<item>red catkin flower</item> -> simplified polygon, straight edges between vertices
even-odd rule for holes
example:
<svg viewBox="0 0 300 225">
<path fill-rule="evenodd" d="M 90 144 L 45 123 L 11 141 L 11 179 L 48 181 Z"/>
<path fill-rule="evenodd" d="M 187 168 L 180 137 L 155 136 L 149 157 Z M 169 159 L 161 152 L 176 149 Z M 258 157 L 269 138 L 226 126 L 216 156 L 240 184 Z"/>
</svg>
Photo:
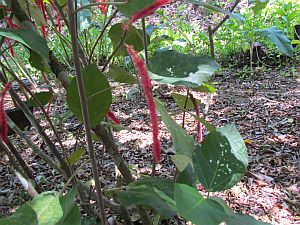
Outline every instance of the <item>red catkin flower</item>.
<svg viewBox="0 0 300 225">
<path fill-rule="evenodd" d="M 10 28 L 15 29 L 19 29 L 19 27 L 13 22 L 11 18 L 7 17 L 5 17 L 7 23 Z"/>
<path fill-rule="evenodd" d="M 35 0 L 35 2 L 37 5 L 41 10 L 43 14 L 43 16 L 45 20 L 46 21 L 47 21 L 46 8 L 45 4 L 44 4 L 43 0 Z"/>
<path fill-rule="evenodd" d="M 11 43 L 10 39 L 6 37 L 5 39 L 8 46 L 10 50 L 12 57 L 15 57 L 15 53 Z"/>
<path fill-rule="evenodd" d="M 57 8 L 53 2 L 51 0 L 50 3 L 52 7 L 56 13 L 57 15 L 58 31 L 61 32 L 62 30 L 61 21 L 61 17 L 59 12 Z"/>
<path fill-rule="evenodd" d="M 41 30 L 44 38 L 46 39 L 47 35 L 47 32 L 46 27 L 44 24 L 42 27 L 41 25 Z"/>
<path fill-rule="evenodd" d="M 156 0 L 154 3 L 144 8 L 137 12 L 133 15 L 131 17 L 129 22 L 123 28 L 123 29 L 128 30 L 129 26 L 137 20 L 150 15 L 154 13 L 157 9 L 164 5 L 168 4 L 172 2 L 172 0 Z"/>
<path fill-rule="evenodd" d="M 7 82 L 1 94 L 0 95 L 0 139 L 5 142 L 7 143 L 8 129 L 6 114 L 4 108 L 4 99 L 6 94 L 9 90 L 11 87 L 11 82 Z"/>
<path fill-rule="evenodd" d="M 14 23 L 11 18 L 7 17 L 5 17 L 8 27 L 12 28 L 13 29 L 19 29 L 19 27 L 15 24 Z M 12 57 L 15 57 L 15 52 L 12 46 L 10 39 L 6 37 L 5 39 L 8 46 L 10 50 Z"/>
<path fill-rule="evenodd" d="M 43 16 L 46 22 L 47 22 L 46 7 L 44 2 L 42 1 L 44 0 L 35 0 L 35 2 L 38 6 L 42 12 L 43 14 Z M 41 30 L 44 38 L 46 38 L 47 34 L 46 26 L 44 24 L 42 27 L 41 25 Z"/>
<path fill-rule="evenodd" d="M 107 5 L 105 4 L 100 4 L 102 5 L 98 5 L 98 7 L 104 15 L 105 14 L 107 13 Z M 102 2 L 106 2 L 106 0 L 96 0 L 96 2 L 101 3 Z"/>
<path fill-rule="evenodd" d="M 121 122 L 120 121 L 115 115 L 112 111 L 109 111 L 107 114 L 108 118 L 116 124 L 119 125 Z"/>
<path fill-rule="evenodd" d="M 158 139 L 159 131 L 157 114 L 153 97 L 151 91 L 151 83 L 150 79 L 149 74 L 144 61 L 133 48 L 133 46 L 130 46 L 126 44 L 125 45 L 128 53 L 131 57 L 139 74 L 141 79 L 141 83 L 143 87 L 146 99 L 148 104 L 150 115 L 150 121 L 152 125 L 153 150 L 155 160 L 158 162 L 160 161 L 161 157 L 160 147 L 160 143 Z"/>
</svg>

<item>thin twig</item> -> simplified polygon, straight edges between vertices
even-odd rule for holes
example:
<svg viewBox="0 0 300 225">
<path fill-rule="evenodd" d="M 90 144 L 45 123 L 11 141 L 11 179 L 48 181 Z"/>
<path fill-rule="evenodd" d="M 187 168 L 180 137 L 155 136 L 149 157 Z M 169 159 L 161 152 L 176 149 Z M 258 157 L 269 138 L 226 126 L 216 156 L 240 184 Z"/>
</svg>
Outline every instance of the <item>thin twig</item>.
<svg viewBox="0 0 300 225">
<path fill-rule="evenodd" d="M 77 80 L 77 83 L 79 94 L 83 117 L 83 121 L 85 128 L 86 138 L 89 155 L 91 162 L 93 175 L 95 182 L 95 186 L 97 193 L 97 201 L 100 212 L 100 216 L 102 224 L 105 225 L 107 224 L 104 207 L 102 192 L 101 187 L 101 183 L 99 179 L 99 173 L 95 155 L 91 132 L 90 121 L 88 112 L 87 103 L 84 86 L 84 83 L 81 69 L 79 53 L 77 35 L 75 24 L 74 7 L 72 0 L 68 0 L 68 14 L 70 29 L 72 48 L 74 59 L 74 63 Z"/>
</svg>

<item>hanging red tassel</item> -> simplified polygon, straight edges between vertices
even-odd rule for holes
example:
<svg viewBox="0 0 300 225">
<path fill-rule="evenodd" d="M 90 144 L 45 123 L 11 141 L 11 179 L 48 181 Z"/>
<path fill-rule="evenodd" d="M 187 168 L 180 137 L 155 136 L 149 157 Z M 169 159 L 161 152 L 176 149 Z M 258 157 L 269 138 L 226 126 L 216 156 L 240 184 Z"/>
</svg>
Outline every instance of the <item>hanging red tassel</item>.
<svg viewBox="0 0 300 225">
<path fill-rule="evenodd" d="M 11 86 L 11 82 L 7 82 L 4 88 L 4 89 L 0 95 L 0 139 L 5 142 L 7 143 L 8 133 L 8 128 L 6 114 L 4 108 L 4 100 L 6 93 L 10 90 Z"/>
<path fill-rule="evenodd" d="M 11 53 L 12 57 L 15 57 L 15 53 L 11 43 L 10 39 L 6 37 L 5 40 L 8 46 Z"/>
<path fill-rule="evenodd" d="M 35 0 L 35 2 L 38 6 L 42 12 L 43 14 L 43 16 L 46 22 L 47 22 L 46 7 L 44 2 L 42 1 L 44 0 Z M 46 25 L 42 25 L 44 26 L 41 26 L 41 30 L 43 34 L 43 37 L 46 38 L 47 34 Z"/>
<path fill-rule="evenodd" d="M 161 156 L 160 143 L 158 139 L 159 131 L 157 114 L 153 97 L 151 91 L 151 83 L 149 74 L 144 61 L 133 48 L 133 46 L 130 46 L 126 44 L 125 45 L 128 53 L 131 57 L 136 67 L 141 78 L 141 84 L 143 87 L 146 99 L 148 104 L 150 115 L 150 120 L 152 127 L 153 149 L 154 157 L 157 162 L 159 162 L 161 158 Z"/>
<path fill-rule="evenodd" d="M 153 4 L 148 6 L 137 12 L 133 15 L 131 17 L 129 22 L 123 28 L 126 30 L 128 30 L 129 26 L 133 23 L 139 19 L 143 18 L 152 14 L 159 8 L 164 5 L 168 4 L 172 2 L 172 0 L 156 0 Z"/>
<path fill-rule="evenodd" d="M 109 111 L 107 114 L 108 118 L 116 124 L 119 125 L 121 122 L 120 121 L 115 115 L 112 111 Z"/>
<path fill-rule="evenodd" d="M 57 18 L 58 31 L 61 32 L 62 30 L 61 21 L 61 17 L 60 13 L 57 8 L 55 4 L 51 1 L 50 2 L 50 3 L 55 12 L 56 12 Z"/>
</svg>

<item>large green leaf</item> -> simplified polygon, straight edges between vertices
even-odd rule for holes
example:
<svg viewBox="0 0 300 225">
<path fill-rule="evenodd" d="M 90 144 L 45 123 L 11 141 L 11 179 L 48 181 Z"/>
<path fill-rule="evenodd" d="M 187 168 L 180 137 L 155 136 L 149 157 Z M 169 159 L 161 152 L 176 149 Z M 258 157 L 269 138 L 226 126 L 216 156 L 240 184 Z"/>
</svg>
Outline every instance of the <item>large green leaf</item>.
<svg viewBox="0 0 300 225">
<path fill-rule="evenodd" d="M 125 70 L 114 64 L 110 65 L 109 71 L 107 75 L 113 79 L 114 81 L 122 83 L 126 83 L 130 84 L 137 83 L 137 79 L 131 74 Z"/>
<path fill-rule="evenodd" d="M 291 44 L 291 42 L 284 34 L 282 30 L 280 30 L 276 27 L 271 27 L 259 30 L 258 29 L 258 33 L 262 36 L 270 39 L 276 46 L 279 50 L 280 51 L 286 55 L 292 57 L 293 53 L 293 48 Z"/>
<path fill-rule="evenodd" d="M 132 187 L 128 186 L 126 191 L 120 191 L 116 192 L 117 195 L 121 203 L 125 205 L 133 205 L 131 204 L 144 205 L 149 206 L 155 210 L 164 218 L 170 218 L 176 215 L 176 211 L 175 204 L 174 200 L 165 194 L 161 191 L 153 187 L 148 186 L 144 185 L 138 185 L 140 186 Z"/>
<path fill-rule="evenodd" d="M 18 208 L 16 212 L 10 217 L 6 219 L 0 219 L 0 225 L 80 225 L 80 221 L 81 222 L 79 209 L 75 203 L 75 199 L 76 189 L 72 189 L 68 194 L 64 196 L 60 196 L 58 192 L 45 192 L 41 194 L 36 197 L 31 201 L 24 205 Z"/>
<path fill-rule="evenodd" d="M 200 5 L 208 9 L 218 12 L 223 13 L 227 15 L 240 22 L 244 22 L 245 19 L 240 15 L 238 14 L 232 13 L 228 11 L 213 5 L 209 3 L 204 2 L 199 0 L 188 0 L 187 2 L 189 3 L 196 4 Z"/>
<path fill-rule="evenodd" d="M 49 53 L 50 52 L 46 42 L 38 33 L 33 30 L 29 29 L 18 29 L 4 28 L 0 28 L 0 36 L 4 36 L 17 41 L 23 44 L 37 53 L 41 56 L 46 59 L 48 59 Z"/>
<path fill-rule="evenodd" d="M 171 135 L 173 141 L 174 149 L 178 154 L 192 158 L 192 155 L 194 151 L 194 141 L 192 136 L 191 136 L 180 126 L 174 120 L 167 112 L 165 108 L 161 102 L 156 99 L 155 98 L 155 102 L 156 108 L 162 119 L 164 123 Z"/>
<path fill-rule="evenodd" d="M 249 5 L 255 14 L 259 13 L 260 11 L 266 7 L 269 1 L 270 0 L 250 0 L 248 1 Z"/>
<path fill-rule="evenodd" d="M 233 186 L 242 178 L 246 171 L 247 167 L 247 153 L 245 145 L 237 130 L 234 125 L 228 125 L 211 132 L 207 135 L 201 144 L 201 146 L 197 146 L 193 157 L 193 161 L 195 172 L 203 186 L 209 191 L 223 191 Z"/>
<path fill-rule="evenodd" d="M 205 199 L 195 188 L 182 184 L 175 183 L 175 187 L 174 196 L 175 197 L 176 207 L 179 215 L 188 220 L 193 222 L 193 224 L 200 225 L 215 225 L 219 224 L 224 221 L 227 215 L 224 211 L 223 207 L 216 201 L 212 199 L 208 198 Z"/>
<path fill-rule="evenodd" d="M 91 126 L 93 127 L 99 124 L 109 110 L 112 100 L 111 88 L 104 74 L 97 68 L 96 64 L 91 64 L 84 68 L 83 73 L 84 84 L 85 88 L 85 92 L 88 104 L 88 109 L 90 120 Z M 79 96 L 77 85 L 76 77 L 74 77 L 70 83 L 67 92 L 67 101 L 69 108 L 75 116 L 77 116 L 82 122 L 82 114 Z"/>
<path fill-rule="evenodd" d="M 156 1 L 154 0 L 132 0 L 128 3 L 123 5 L 118 5 L 117 7 L 120 12 L 125 16 L 129 18 L 130 17 L 135 13 L 140 10 L 154 3 Z M 122 0 L 118 2 L 122 2 L 121 1 L 125 2 L 127 0 Z"/>
<path fill-rule="evenodd" d="M 196 56 L 189 54 L 185 54 L 178 52 L 174 50 L 167 50 L 165 51 L 161 51 L 156 53 L 154 57 L 150 59 L 149 66 L 148 68 L 150 72 L 151 78 L 161 83 L 164 83 L 180 85 L 184 85 L 192 87 L 197 87 L 203 83 L 209 80 L 214 72 L 220 67 L 218 63 L 213 59 L 209 56 Z"/>
<path fill-rule="evenodd" d="M 138 29 L 133 26 L 130 26 L 126 34 L 125 38 L 124 43 L 134 46 L 134 49 L 139 52 L 143 50 L 144 48 L 143 38 L 143 34 L 142 30 Z M 113 46 L 114 50 L 118 47 L 122 37 L 123 33 L 122 23 L 118 23 L 113 25 L 110 29 L 108 34 L 110 39 L 111 39 Z M 116 55 L 118 56 L 122 55 L 123 56 L 127 55 L 127 52 L 124 47 L 125 46 L 121 46 L 117 52 Z M 148 42 L 149 44 L 149 37 L 147 34 Z"/>
</svg>

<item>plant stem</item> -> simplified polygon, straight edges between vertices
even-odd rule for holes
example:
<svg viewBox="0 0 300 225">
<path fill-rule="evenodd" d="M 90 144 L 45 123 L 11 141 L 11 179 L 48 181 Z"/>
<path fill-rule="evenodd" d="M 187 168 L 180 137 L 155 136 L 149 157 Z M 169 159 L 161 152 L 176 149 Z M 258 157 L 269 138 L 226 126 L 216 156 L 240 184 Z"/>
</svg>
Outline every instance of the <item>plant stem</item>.
<svg viewBox="0 0 300 225">
<path fill-rule="evenodd" d="M 149 62 L 148 51 L 148 44 L 146 29 L 145 18 L 142 18 L 142 23 L 143 39 L 144 48 L 145 60 L 147 66 Z"/>
<path fill-rule="evenodd" d="M 109 57 L 103 66 L 102 71 L 103 72 L 104 72 L 106 68 L 119 49 L 122 45 L 125 39 L 125 38 L 127 31 L 123 31 L 120 41 L 115 49 Z"/>
<path fill-rule="evenodd" d="M 68 14 L 71 38 L 73 55 L 74 57 L 74 63 L 77 80 L 77 83 L 79 94 L 83 117 L 83 121 L 85 128 L 86 138 L 89 155 L 91 162 L 93 175 L 95 182 L 95 186 L 97 193 L 97 202 L 100 212 L 100 216 L 102 224 L 105 225 L 107 224 L 105 213 L 102 193 L 101 188 L 101 183 L 99 179 L 99 173 L 97 164 L 95 156 L 90 124 L 90 121 L 88 113 L 87 102 L 85 93 L 83 77 L 82 75 L 80 61 L 78 46 L 77 34 L 75 24 L 74 4 L 72 0 L 68 0 Z"/>
<path fill-rule="evenodd" d="M 94 44 L 91 50 L 91 52 L 89 56 L 88 62 L 90 63 L 92 62 L 92 58 L 96 47 L 99 41 L 100 41 L 104 34 L 108 26 L 109 26 L 113 19 L 116 15 L 118 11 L 119 10 L 115 10 L 115 11 L 111 16 L 103 28 L 97 39 Z"/>
<path fill-rule="evenodd" d="M 73 14 L 77 14 L 80 11 L 94 6 L 105 5 L 124 5 L 130 2 L 132 0 L 126 0 L 128 1 L 119 2 L 109 1 L 111 2 L 106 1 L 108 2 L 100 2 L 102 3 L 97 2 L 88 4 L 76 9 L 77 10 L 74 10 Z"/>
</svg>

